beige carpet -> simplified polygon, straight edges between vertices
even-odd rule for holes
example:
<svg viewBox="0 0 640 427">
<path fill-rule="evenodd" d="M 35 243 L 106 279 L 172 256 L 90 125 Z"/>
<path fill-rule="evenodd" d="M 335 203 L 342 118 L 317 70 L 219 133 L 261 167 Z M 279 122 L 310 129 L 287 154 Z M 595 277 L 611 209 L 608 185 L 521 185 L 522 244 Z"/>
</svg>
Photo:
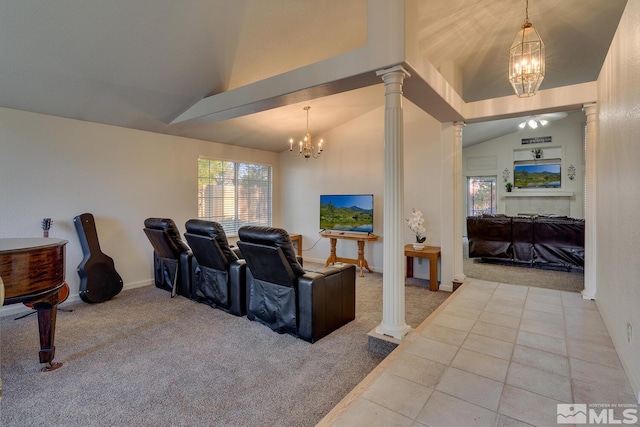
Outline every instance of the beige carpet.
<svg viewBox="0 0 640 427">
<path fill-rule="evenodd" d="M 19 320 L 7 317 L 0 319 L 1 370 L 4 392 L 0 405 L 0 425 L 8 427 L 21 426 L 313 426 L 381 361 L 382 357 L 369 351 L 366 334 L 379 323 L 382 317 L 382 274 L 367 273 L 365 278 L 357 278 L 356 319 L 313 345 L 288 335 L 279 335 L 262 325 L 180 297 L 170 299 L 168 293 L 151 286 L 124 291 L 112 300 L 101 304 L 91 305 L 79 302 L 62 304 L 74 312 L 59 312 L 56 336 L 57 361 L 65 363 L 60 369 L 46 373 L 39 372 L 37 326 L 35 315 Z M 415 328 L 451 294 L 444 292 L 429 292 L 426 281 L 415 280 L 420 286 L 406 286 L 407 323 Z"/>
</svg>

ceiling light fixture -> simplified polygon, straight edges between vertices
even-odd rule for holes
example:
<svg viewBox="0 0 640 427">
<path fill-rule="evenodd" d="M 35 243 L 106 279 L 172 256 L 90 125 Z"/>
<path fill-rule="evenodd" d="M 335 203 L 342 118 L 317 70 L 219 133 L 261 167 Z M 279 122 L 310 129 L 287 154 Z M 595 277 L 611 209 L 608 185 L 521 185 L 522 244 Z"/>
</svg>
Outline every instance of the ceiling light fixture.
<svg viewBox="0 0 640 427">
<path fill-rule="evenodd" d="M 520 30 L 517 34 L 510 48 L 509 71 L 509 81 L 518 97 L 529 97 L 535 95 L 543 80 L 545 75 L 545 56 L 544 45 L 539 35 L 529 20 L 528 13 L 528 0 L 526 0 L 525 21 Z"/>
<path fill-rule="evenodd" d="M 547 120 L 536 117 L 530 117 L 524 121 L 519 124 L 518 126 L 521 130 L 528 126 L 531 129 L 537 129 L 538 127 L 545 126 L 549 123 Z"/>
<path fill-rule="evenodd" d="M 311 136 L 309 132 L 309 114 L 310 106 L 305 106 L 304 109 L 307 114 L 307 122 L 306 133 L 303 139 L 299 141 L 299 151 L 294 155 L 303 157 L 306 159 L 312 158 L 316 159 L 322 154 L 323 150 L 323 139 L 319 140 L 317 148 L 314 147 L 311 141 Z M 290 152 L 293 152 L 293 145 L 294 141 L 291 137 L 289 140 L 290 148 Z"/>
</svg>

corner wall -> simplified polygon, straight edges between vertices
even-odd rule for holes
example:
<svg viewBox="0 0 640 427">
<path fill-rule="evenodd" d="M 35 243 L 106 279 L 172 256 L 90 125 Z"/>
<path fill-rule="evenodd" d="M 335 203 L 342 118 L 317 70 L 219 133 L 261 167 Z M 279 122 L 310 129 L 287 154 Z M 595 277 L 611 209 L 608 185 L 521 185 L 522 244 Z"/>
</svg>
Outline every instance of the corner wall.
<svg viewBox="0 0 640 427">
<path fill-rule="evenodd" d="M 384 158 L 384 107 L 380 107 L 323 135 L 316 135 L 325 139 L 325 150 L 320 159 L 305 160 L 299 157 L 292 157 L 288 150 L 280 154 L 280 161 L 282 177 L 282 226 L 290 232 L 303 234 L 304 259 L 325 263 L 330 251 L 329 240 L 319 237 L 319 194 L 374 194 L 374 234 L 380 235 L 379 240 L 365 244 L 365 257 L 373 271 L 381 272 L 383 264 L 383 246 Z M 440 145 L 440 123 L 405 99 L 403 103 L 404 128 L 405 200 L 404 212 L 407 217 L 414 207 L 422 211 L 426 219 L 427 244 L 440 246 L 441 209 L 440 194 L 441 190 L 440 179 L 441 162 Z M 357 247 L 355 241 L 338 241 L 336 254 L 340 257 L 357 258 Z M 429 265 L 426 261 L 414 266 L 414 277 L 429 278 Z M 405 226 L 403 240 L 410 244 L 414 239 L 409 229 Z M 380 84 L 380 99 L 384 100 L 384 87 Z"/>
<path fill-rule="evenodd" d="M 596 205 L 598 222 L 596 226 L 597 252 L 597 304 L 640 404 L 640 228 L 637 223 L 640 210 L 640 146 L 638 139 L 640 132 L 640 54 L 637 49 L 640 44 L 640 0 L 629 0 L 599 77 L 598 81 L 599 131 L 596 151 L 597 173 L 596 177 L 597 195 Z M 628 324 L 633 329 L 630 343 L 627 335 Z"/>
<path fill-rule="evenodd" d="M 274 224 L 279 224 L 279 156 L 275 153 L 147 132 L 0 108 L 0 237 L 42 237 L 41 220 L 46 217 L 53 218 L 50 237 L 66 239 L 66 280 L 70 286 L 71 298 L 77 297 L 80 280 L 76 270 L 83 256 L 73 222 L 75 216 L 87 212 L 94 214 L 101 250 L 114 259 L 116 269 L 123 279 L 126 288 L 153 283 L 152 248 L 142 230 L 146 217 L 168 217 L 174 219 L 180 231 L 184 234 L 184 223 L 197 215 L 197 159 L 199 155 L 222 159 L 270 164 L 274 167 Z M 2 309 L 3 315 L 24 307 L 20 304 Z"/>
</svg>

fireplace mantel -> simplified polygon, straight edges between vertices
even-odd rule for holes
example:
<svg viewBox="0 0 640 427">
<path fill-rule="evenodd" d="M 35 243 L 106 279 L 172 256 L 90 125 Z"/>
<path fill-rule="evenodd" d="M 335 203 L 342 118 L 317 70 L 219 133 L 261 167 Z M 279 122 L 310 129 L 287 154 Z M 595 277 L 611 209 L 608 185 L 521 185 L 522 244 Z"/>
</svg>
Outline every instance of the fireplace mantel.
<svg viewBox="0 0 640 427">
<path fill-rule="evenodd" d="M 554 190 L 535 190 L 523 190 L 507 193 L 502 196 L 505 198 L 528 197 L 574 197 L 575 193 L 574 192 Z"/>
</svg>

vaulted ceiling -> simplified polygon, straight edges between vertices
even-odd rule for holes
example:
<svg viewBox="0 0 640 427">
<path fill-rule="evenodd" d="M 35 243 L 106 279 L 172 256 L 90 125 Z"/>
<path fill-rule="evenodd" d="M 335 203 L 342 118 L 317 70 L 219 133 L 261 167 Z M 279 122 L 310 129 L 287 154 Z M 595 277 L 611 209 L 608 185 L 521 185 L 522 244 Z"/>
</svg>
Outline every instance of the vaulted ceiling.
<svg viewBox="0 0 640 427">
<path fill-rule="evenodd" d="M 80 0 L 0 0 L 0 106 L 33 112 L 269 150 L 282 152 L 293 129 L 299 134 L 305 122 L 302 107 L 310 102 L 314 134 L 324 132 L 384 104 L 383 88 L 368 81 L 359 88 L 352 83 L 345 92 L 324 96 L 320 93 L 306 95 L 307 99 L 292 97 L 275 108 L 255 108 L 212 124 L 171 125 L 172 121 L 201 100 L 365 47 L 368 41 L 367 3 L 399 0 L 112 0 L 103 2 Z M 505 77 L 509 46 L 524 19 L 524 0 L 406 0 L 418 10 L 416 35 L 420 54 L 432 64 L 467 102 L 509 95 L 512 91 Z M 596 80 L 627 0 L 530 0 L 529 17 L 547 45 L 547 73 L 541 90 Z"/>
</svg>

